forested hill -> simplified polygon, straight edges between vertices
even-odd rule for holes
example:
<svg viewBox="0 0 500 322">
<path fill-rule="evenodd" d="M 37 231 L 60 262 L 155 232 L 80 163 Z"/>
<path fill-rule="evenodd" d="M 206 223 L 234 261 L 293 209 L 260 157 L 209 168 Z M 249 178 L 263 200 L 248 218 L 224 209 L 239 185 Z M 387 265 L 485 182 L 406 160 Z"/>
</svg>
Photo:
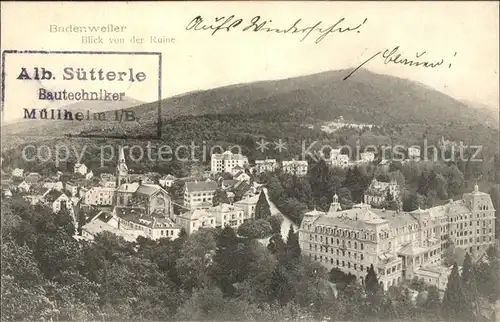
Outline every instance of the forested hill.
<svg viewBox="0 0 500 322">
<path fill-rule="evenodd" d="M 2 133 L 15 132 L 16 137 L 5 137 L 2 142 L 5 151 L 34 141 L 38 138 L 61 137 L 66 134 L 93 133 L 117 134 L 134 136 L 155 134 L 158 120 L 158 104 L 162 104 L 162 138 L 171 142 L 202 140 L 212 143 L 219 141 L 234 143 L 231 138 L 237 136 L 249 141 L 262 136 L 272 139 L 289 138 L 292 134 L 295 141 L 300 142 L 306 139 L 325 139 L 330 142 L 343 144 L 359 134 L 336 132 L 328 136 L 316 128 L 312 130 L 300 127 L 305 124 L 319 124 L 326 121 L 332 121 L 341 116 L 348 122 L 374 124 L 380 129 L 364 135 L 369 137 L 363 144 L 374 144 L 389 143 L 394 136 L 397 144 L 420 144 L 424 137 L 433 144 L 442 136 L 449 140 L 484 146 L 487 154 L 492 156 L 498 150 L 499 134 L 497 127 L 490 126 L 487 122 L 495 122 L 490 116 L 491 111 L 486 109 L 476 109 L 422 84 L 408 80 L 386 75 L 377 74 L 361 69 L 348 79 L 342 80 L 351 70 L 331 71 L 317 74 L 280 80 L 247 83 L 188 93 L 151 103 L 143 104 L 129 108 L 138 118 L 139 122 L 76 122 L 40 120 L 27 127 L 5 126 Z M 107 120 L 114 120 L 114 111 L 110 111 Z M 255 150 L 253 146 L 247 148 Z M 22 137 L 27 134 L 31 137 Z"/>
<path fill-rule="evenodd" d="M 266 118 L 271 117 L 281 120 L 332 120 L 341 115 L 347 120 L 353 120 L 380 125 L 412 122 L 432 125 L 452 121 L 462 122 L 466 124 L 483 124 L 491 112 L 471 108 L 465 104 L 429 87 L 419 83 L 397 77 L 373 73 L 367 70 L 361 69 L 348 79 L 342 80 L 351 70 L 340 70 L 280 80 L 266 81 L 234 85 L 190 93 L 162 100 L 161 102 L 163 117 L 170 118 L 186 115 L 241 113 L 248 115 L 261 115 Z M 135 110 L 141 115 L 151 115 L 156 112 L 157 102 L 136 107 Z"/>
</svg>

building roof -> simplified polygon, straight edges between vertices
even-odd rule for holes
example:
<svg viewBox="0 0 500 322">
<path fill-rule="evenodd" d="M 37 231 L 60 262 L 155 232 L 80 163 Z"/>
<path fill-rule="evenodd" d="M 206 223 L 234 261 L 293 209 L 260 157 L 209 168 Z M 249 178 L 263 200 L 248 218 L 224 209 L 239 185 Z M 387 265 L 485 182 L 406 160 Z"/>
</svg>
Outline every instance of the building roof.
<svg viewBox="0 0 500 322">
<path fill-rule="evenodd" d="M 101 179 L 109 179 L 114 177 L 114 175 L 110 173 L 101 173 L 100 176 Z"/>
<path fill-rule="evenodd" d="M 213 191 L 215 191 L 218 187 L 217 182 L 213 181 L 201 181 L 199 182 L 186 182 L 185 187 L 185 189 L 189 192 Z"/>
<path fill-rule="evenodd" d="M 428 251 L 428 248 L 419 247 L 413 243 L 411 243 L 401 248 L 398 252 L 399 254 L 408 255 L 417 255 Z"/>
<path fill-rule="evenodd" d="M 31 176 L 29 175 L 27 176 L 26 176 L 24 180 L 27 184 L 32 185 L 40 181 L 40 177 L 35 176 Z"/>
<path fill-rule="evenodd" d="M 136 191 L 136 193 L 139 193 L 145 195 L 152 195 L 161 190 L 163 190 L 159 185 L 153 184 L 141 184 Z"/>
<path fill-rule="evenodd" d="M 285 166 L 295 165 L 300 166 L 306 166 L 308 165 L 307 161 L 303 160 L 292 160 L 288 161 L 282 161 L 282 165 Z"/>
<path fill-rule="evenodd" d="M 227 188 L 231 188 L 235 186 L 235 185 L 239 183 L 239 181 L 238 180 L 230 179 L 228 180 L 223 180 L 223 185 Z"/>
<path fill-rule="evenodd" d="M 229 160 L 245 160 L 249 159 L 247 157 L 240 154 L 234 154 L 230 151 L 225 151 L 224 153 L 220 154 L 212 154 L 212 159 Z"/>
<path fill-rule="evenodd" d="M 64 193 L 57 190 L 52 190 L 45 196 L 45 200 L 48 202 L 52 203 L 57 200 L 60 196 L 64 194 Z"/>
<path fill-rule="evenodd" d="M 259 197 L 259 195 L 255 195 L 255 196 L 245 199 L 243 199 L 234 203 L 234 205 L 253 205 L 257 204 Z"/>
<path fill-rule="evenodd" d="M 240 171 L 234 175 L 234 178 L 236 178 L 244 174 L 246 174 L 248 176 L 244 171 Z M 236 169 L 235 167 L 234 169 Z"/>
<path fill-rule="evenodd" d="M 30 192 L 31 195 L 42 196 L 50 190 L 52 189 L 48 188 L 47 188 L 41 185 L 36 184 L 31 187 Z"/>
<path fill-rule="evenodd" d="M 117 192 L 128 193 L 135 193 L 139 187 L 139 183 L 135 182 L 133 183 L 127 183 L 123 184 L 118 187 Z"/>
<path fill-rule="evenodd" d="M 191 221 L 194 220 L 198 220 L 204 217 L 215 217 L 215 215 L 214 214 L 203 209 L 193 209 L 189 211 L 181 214 L 179 216 L 183 218 L 187 219 Z"/>
<path fill-rule="evenodd" d="M 232 205 L 224 203 L 222 203 L 214 207 L 207 209 L 208 212 L 229 213 L 228 212 L 240 211 L 244 210 L 242 208 Z"/>
<path fill-rule="evenodd" d="M 115 211 L 117 215 L 120 219 L 138 224 L 152 229 L 169 228 L 176 228 L 181 229 L 178 225 L 174 223 L 172 219 L 159 214 L 154 213 L 151 215 L 145 215 L 144 209 L 140 208 L 116 208 Z"/>
<path fill-rule="evenodd" d="M 136 241 L 137 236 L 131 232 L 124 229 L 118 229 L 98 219 L 90 222 L 84 225 L 81 230 L 83 230 L 95 236 L 95 235 L 104 231 L 107 231 L 121 237 L 130 242 Z"/>
<path fill-rule="evenodd" d="M 272 165 L 276 164 L 277 161 L 274 159 L 267 159 L 263 160 L 256 160 L 255 163 L 257 165 L 263 165 L 267 164 Z"/>
<path fill-rule="evenodd" d="M 72 201 L 73 205 L 77 205 L 81 200 L 80 198 L 76 197 L 71 197 L 70 200 Z"/>
</svg>

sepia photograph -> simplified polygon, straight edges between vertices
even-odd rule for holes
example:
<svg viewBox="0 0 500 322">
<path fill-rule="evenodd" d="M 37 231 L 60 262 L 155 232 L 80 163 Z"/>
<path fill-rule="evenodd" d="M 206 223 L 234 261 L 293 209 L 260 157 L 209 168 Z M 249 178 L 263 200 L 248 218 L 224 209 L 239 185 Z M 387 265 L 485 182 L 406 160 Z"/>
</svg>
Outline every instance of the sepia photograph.
<svg viewBox="0 0 500 322">
<path fill-rule="evenodd" d="M 1 321 L 401 321 L 500 321 L 500 202 L 499 3 L 494 1 L 434 2 L 398 1 L 158 1 L 130 2 L 0 1 L 1 173 Z"/>
</svg>

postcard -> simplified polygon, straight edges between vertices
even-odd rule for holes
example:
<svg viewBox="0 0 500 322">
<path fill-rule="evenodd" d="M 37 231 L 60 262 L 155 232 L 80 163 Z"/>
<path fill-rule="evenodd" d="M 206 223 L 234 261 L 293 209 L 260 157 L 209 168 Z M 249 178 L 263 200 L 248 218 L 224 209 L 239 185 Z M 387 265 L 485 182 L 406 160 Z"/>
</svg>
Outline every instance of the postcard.
<svg viewBox="0 0 500 322">
<path fill-rule="evenodd" d="M 495 321 L 500 315 L 500 269 L 499 2 L 376 2 L 294 1 L 26 2 L 1 2 L 0 42 L 1 60 L 1 287 L 1 321 L 403 321 Z"/>
</svg>

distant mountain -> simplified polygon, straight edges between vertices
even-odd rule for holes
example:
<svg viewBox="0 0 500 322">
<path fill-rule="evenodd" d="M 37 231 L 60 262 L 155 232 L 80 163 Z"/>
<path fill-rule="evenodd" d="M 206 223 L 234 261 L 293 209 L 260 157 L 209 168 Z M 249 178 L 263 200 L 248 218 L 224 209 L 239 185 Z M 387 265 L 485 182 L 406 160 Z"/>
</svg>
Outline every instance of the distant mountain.
<svg viewBox="0 0 500 322">
<path fill-rule="evenodd" d="M 234 85 L 196 92 L 165 99 L 160 102 L 162 109 L 162 117 L 167 119 L 187 115 L 195 115 L 239 113 L 249 116 L 261 116 L 265 119 L 272 118 L 278 120 L 332 120 L 342 115 L 346 120 L 353 119 L 357 121 L 380 125 L 385 124 L 412 123 L 434 124 L 453 120 L 471 124 L 484 124 L 485 117 L 490 115 L 483 111 L 479 113 L 465 104 L 427 86 L 416 82 L 391 76 L 373 73 L 361 68 L 347 80 L 342 80 L 352 70 L 340 70 L 280 80 L 266 81 Z M 135 107 L 137 114 L 146 118 L 155 117 L 157 102 Z"/>
<path fill-rule="evenodd" d="M 33 126 L 26 128 L 15 127 L 10 129 L 19 135 L 36 133 L 40 134 L 59 135 L 70 133 L 105 131 L 110 132 L 123 131 L 137 135 L 142 133 L 149 134 L 157 127 L 158 119 L 157 108 L 161 105 L 162 132 L 166 138 L 176 138 L 184 132 L 197 131 L 186 126 L 196 127 L 200 125 L 196 118 L 207 116 L 203 121 L 204 131 L 217 126 L 217 116 L 246 120 L 239 131 L 252 135 L 262 135 L 262 130 L 266 128 L 270 131 L 286 123 L 291 124 L 298 130 L 300 124 L 316 124 L 320 122 L 334 120 L 341 116 L 347 121 L 372 124 L 387 128 L 399 128 L 400 136 L 408 141 L 415 141 L 423 137 L 432 138 L 444 136 L 448 139 L 469 142 L 478 141 L 482 144 L 490 146 L 498 145 L 498 129 L 485 121 L 491 120 L 491 112 L 484 109 L 477 109 L 420 83 L 388 75 L 377 74 L 361 68 L 347 80 L 342 80 L 352 70 L 341 70 L 279 80 L 265 81 L 233 85 L 183 94 L 156 102 L 140 104 L 129 108 L 141 121 L 125 130 L 116 122 L 106 122 L 98 124 L 90 121 L 82 125 L 72 122 L 51 121 L 59 124 L 47 123 L 35 131 Z M 174 127 L 177 118 L 184 127 Z M 108 112 L 108 119 L 112 119 L 114 112 Z M 82 105 L 75 108 L 91 109 Z"/>
<path fill-rule="evenodd" d="M 488 105 L 483 103 L 470 101 L 471 100 L 461 100 L 464 104 L 472 108 L 479 110 L 483 113 L 490 114 L 491 118 L 485 119 L 485 123 L 492 126 L 493 127 L 499 128 L 500 116 L 500 109 L 496 107 Z"/>
<path fill-rule="evenodd" d="M 96 128 L 109 127 L 111 123 L 117 122 L 99 122 L 103 124 L 97 124 L 97 122 L 87 121 L 69 121 L 53 120 L 31 119 L 19 119 L 2 123 L 2 134 L 21 136 L 24 135 L 29 135 L 32 140 L 36 139 L 36 136 L 62 136 L 66 134 L 77 134 L 89 128 Z M 108 112 L 109 117 L 111 117 L 112 112 L 116 110 L 125 110 L 144 103 L 138 100 L 126 96 L 120 101 L 81 101 L 61 107 L 57 109 L 72 111 L 73 113 L 80 112 L 87 116 L 87 110 L 91 113 L 97 113 Z"/>
</svg>

